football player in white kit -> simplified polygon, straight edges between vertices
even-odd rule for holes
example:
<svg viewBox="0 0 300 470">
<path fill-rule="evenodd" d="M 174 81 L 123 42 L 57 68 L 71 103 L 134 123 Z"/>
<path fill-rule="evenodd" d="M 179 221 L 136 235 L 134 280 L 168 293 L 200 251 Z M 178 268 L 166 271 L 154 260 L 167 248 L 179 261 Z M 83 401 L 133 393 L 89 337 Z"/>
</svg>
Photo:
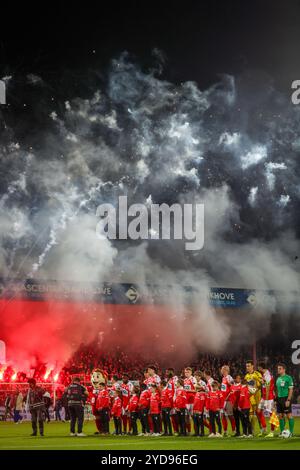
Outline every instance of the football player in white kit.
<svg viewBox="0 0 300 470">
<path fill-rule="evenodd" d="M 262 374 L 262 378 L 263 378 L 261 391 L 262 393 L 261 399 L 259 403 L 257 413 L 261 426 L 261 433 L 258 435 L 272 438 L 274 435 L 275 426 L 271 423 L 271 429 L 269 434 L 266 434 L 266 426 L 265 413 L 270 417 L 274 409 L 275 387 L 275 382 L 273 377 L 271 373 L 267 368 L 264 362 L 260 362 L 258 365 L 258 371 Z"/>
<path fill-rule="evenodd" d="M 231 387 L 234 382 L 233 378 L 229 375 L 230 369 L 228 365 L 223 365 L 221 368 L 222 381 L 221 384 L 221 392 L 223 396 L 222 424 L 224 433 L 223 434 L 225 437 L 227 434 L 227 429 L 228 425 L 227 420 L 227 416 L 231 424 L 232 430 L 234 433 L 236 429 L 235 421 L 233 414 L 233 407 L 231 401 L 227 399 L 230 392 Z"/>
<path fill-rule="evenodd" d="M 146 370 L 147 370 L 147 376 L 144 381 L 144 383 L 147 387 L 147 388 L 151 389 L 151 386 L 154 385 L 158 386 L 160 384 L 161 380 L 159 376 L 158 376 L 156 372 L 157 370 L 155 366 L 153 365 L 149 365 Z"/>
<path fill-rule="evenodd" d="M 186 425 L 188 433 L 192 432 L 191 431 L 191 419 L 193 412 L 193 406 L 194 398 L 196 391 L 197 379 L 193 376 L 193 372 L 191 367 L 186 367 L 184 370 L 184 389 L 187 393 L 188 402 L 186 408 L 187 408 L 186 417 Z"/>
</svg>

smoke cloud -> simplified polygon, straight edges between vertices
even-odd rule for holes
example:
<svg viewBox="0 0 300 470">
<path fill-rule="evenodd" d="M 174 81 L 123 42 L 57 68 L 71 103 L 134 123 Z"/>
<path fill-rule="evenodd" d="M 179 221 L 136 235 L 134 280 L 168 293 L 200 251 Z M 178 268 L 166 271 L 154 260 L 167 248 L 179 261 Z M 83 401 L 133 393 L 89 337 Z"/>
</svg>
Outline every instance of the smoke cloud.
<svg viewBox="0 0 300 470">
<path fill-rule="evenodd" d="M 157 284 L 170 286 L 169 316 L 138 320 L 127 334 L 125 325 L 116 317 L 115 343 L 148 344 L 159 352 L 163 343 L 177 345 L 179 351 L 186 350 L 186 338 L 191 338 L 189 355 L 196 349 L 222 351 L 229 344 L 233 326 L 226 316 L 214 311 L 208 304 L 207 295 L 211 285 L 282 291 L 261 299 L 260 310 L 267 326 L 270 312 L 289 309 L 299 298 L 299 252 L 300 108 L 291 104 L 288 98 L 273 89 L 270 78 L 263 76 L 221 76 L 219 82 L 202 91 L 192 82 L 173 84 L 161 78 L 162 63 L 157 53 L 157 65 L 145 72 L 124 53 L 120 58 L 113 60 L 105 82 L 89 91 L 89 95 L 62 102 L 47 99 L 48 90 L 42 78 L 32 74 L 26 78 L 27 101 L 35 99 L 27 118 L 2 114 L 0 152 L 0 263 L 2 277 L 73 280 L 87 282 L 134 282 L 142 285 Z M 182 241 L 113 241 L 96 237 L 96 208 L 103 203 L 116 204 L 119 195 L 127 195 L 130 203 L 205 203 L 205 246 L 200 252 L 186 252 Z M 89 313 L 82 319 L 82 306 L 62 314 L 50 300 L 43 318 L 36 312 L 10 309 L 5 305 L 1 307 L 1 334 L 12 354 L 19 357 L 26 348 L 30 357 L 37 354 L 52 362 L 59 356 L 64 359 L 82 342 L 91 341 L 106 320 L 104 312 L 95 321 L 94 306 L 84 307 Z M 192 318 L 187 322 L 183 287 L 188 285 L 198 289 L 191 299 Z M 22 326 L 22 338 L 36 332 L 35 340 L 27 346 L 12 332 L 14 321 Z M 39 330 L 47 331 L 51 340 L 45 350 Z M 163 340 L 156 345 L 158 329 Z M 13 90 L 13 76 L 8 85 Z M 244 331 L 251 327 L 244 321 Z M 182 324 L 186 329 L 182 337 Z"/>
</svg>

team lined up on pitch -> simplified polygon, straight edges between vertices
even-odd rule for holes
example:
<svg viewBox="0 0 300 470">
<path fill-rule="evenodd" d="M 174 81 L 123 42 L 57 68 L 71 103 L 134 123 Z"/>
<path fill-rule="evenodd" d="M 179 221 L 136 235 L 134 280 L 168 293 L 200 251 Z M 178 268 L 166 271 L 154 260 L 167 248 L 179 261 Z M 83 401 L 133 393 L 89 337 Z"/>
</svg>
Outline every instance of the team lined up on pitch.
<svg viewBox="0 0 300 470">
<path fill-rule="evenodd" d="M 186 436 L 191 434 L 193 421 L 193 435 L 199 437 L 220 438 L 228 435 L 228 421 L 230 423 L 233 436 L 249 438 L 254 436 L 255 419 L 257 419 L 260 429 L 259 436 L 274 437 L 274 432 L 279 425 L 281 437 L 293 436 L 294 422 L 291 412 L 291 401 L 293 390 L 293 378 L 286 374 L 285 364 L 277 364 L 278 377 L 276 382 L 264 363 L 260 363 L 256 371 L 252 361 L 247 361 L 245 374 L 236 373 L 232 378 L 228 364 L 221 367 L 221 383 L 212 377 L 209 371 L 202 372 L 186 367 L 180 377 L 176 376 L 172 368 L 167 369 L 163 380 L 157 375 L 155 366 L 149 366 L 144 372 L 144 381 L 138 385 L 131 384 L 128 374 L 124 374 L 121 381 L 114 375 L 109 383 L 104 380 L 102 371 L 98 370 L 93 371 L 92 388 L 89 392 L 76 376 L 66 390 L 70 420 L 70 435 L 83 437 L 84 409 L 87 402 L 91 404 L 97 429 L 96 433 L 102 435 L 110 435 L 110 420 L 114 421 L 114 435 L 119 436 L 126 434 L 145 436 Z M 44 412 L 43 389 L 37 386 L 34 380 L 29 379 L 30 387 L 28 394 L 28 401 L 32 419 L 33 435 L 37 435 L 38 424 L 40 435 L 44 434 L 43 418 Z M 270 416 L 270 431 L 268 434 L 265 414 Z M 285 430 L 285 418 L 288 419 L 289 430 Z M 138 421 L 140 421 L 141 433 L 138 432 Z"/>
</svg>

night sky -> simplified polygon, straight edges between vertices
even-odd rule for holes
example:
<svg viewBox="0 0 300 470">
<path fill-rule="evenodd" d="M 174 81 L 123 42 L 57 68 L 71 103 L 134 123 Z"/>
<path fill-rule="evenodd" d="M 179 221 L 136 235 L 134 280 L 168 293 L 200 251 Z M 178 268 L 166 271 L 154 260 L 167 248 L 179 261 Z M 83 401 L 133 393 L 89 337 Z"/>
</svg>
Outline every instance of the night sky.
<svg viewBox="0 0 300 470">
<path fill-rule="evenodd" d="M 2 75 L 32 73 L 40 74 L 53 84 L 68 71 L 74 78 L 71 88 L 76 86 L 76 80 L 86 69 L 105 71 L 111 59 L 126 50 L 146 66 L 150 63 L 153 47 L 162 50 L 168 63 L 164 74 L 173 82 L 194 80 L 203 88 L 216 81 L 219 73 L 239 74 L 247 70 L 259 70 L 271 75 L 277 88 L 289 93 L 291 81 L 299 77 L 300 67 L 299 45 L 300 39 L 300 2 L 296 0 L 285 2 L 266 0 L 243 1 L 239 0 L 186 1 L 179 4 L 168 1 L 158 2 L 125 1 L 121 2 L 84 2 L 76 6 L 69 2 L 28 2 L 20 7 L 12 3 L 1 7 L 0 58 L 0 71 Z"/>
<path fill-rule="evenodd" d="M 120 185 L 137 202 L 144 202 L 151 195 L 153 202 L 176 202 L 190 191 L 193 198 L 205 198 L 212 191 L 229 188 L 224 198 L 228 198 L 226 222 L 214 229 L 223 242 L 246 246 L 257 241 L 269 242 L 274 240 L 280 253 L 287 251 L 288 262 L 294 266 L 299 254 L 299 127 L 298 109 L 291 102 L 291 82 L 300 78 L 300 2 L 211 0 L 176 3 L 167 1 L 85 2 L 81 5 L 64 2 L 31 3 L 21 6 L 7 3 L 1 10 L 0 53 L 0 79 L 7 76 L 7 105 L 0 108 L 1 158 L 0 187 L 5 203 L 5 215 L 15 212 L 10 221 L 1 222 L 7 231 L 1 241 L 6 261 L 14 272 L 28 249 L 33 256 L 29 263 L 35 266 L 39 255 L 51 264 L 52 250 L 44 257 L 52 227 L 59 227 L 67 209 L 75 211 L 81 195 L 90 202 L 89 195 L 98 177 L 104 185 L 86 210 L 93 214 L 100 201 L 114 201 Z M 191 258 L 187 253 L 174 257 L 172 248 L 168 251 L 150 243 L 146 253 L 173 268 L 208 267 L 210 273 L 214 271 L 213 246 Z M 52 188 L 52 172 L 65 176 L 70 186 Z M 16 239 L 10 240 L 11 225 L 21 215 L 22 223 Z M 47 228 L 44 239 L 37 242 L 33 239 L 46 223 Z M 212 215 L 220 202 L 213 201 L 211 211 Z M 76 166 L 74 152 L 83 160 Z M 247 264 L 249 253 L 243 253 L 243 263 Z M 285 245 L 286 233 L 294 240 Z M 102 101 L 94 98 L 99 90 Z"/>
</svg>

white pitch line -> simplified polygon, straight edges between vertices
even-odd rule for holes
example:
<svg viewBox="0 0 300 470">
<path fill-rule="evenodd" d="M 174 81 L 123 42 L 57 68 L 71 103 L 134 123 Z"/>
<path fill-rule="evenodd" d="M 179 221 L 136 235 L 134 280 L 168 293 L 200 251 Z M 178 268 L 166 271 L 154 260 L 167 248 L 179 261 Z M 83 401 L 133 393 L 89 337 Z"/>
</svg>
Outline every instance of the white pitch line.
<svg viewBox="0 0 300 470">
<path fill-rule="evenodd" d="M 109 450 L 110 447 L 115 446 L 122 445 L 120 446 L 136 445 L 140 445 L 145 443 L 145 442 L 149 443 L 149 440 L 138 440 L 140 441 L 136 441 L 120 442 L 112 443 L 108 445 L 96 443 L 84 443 L 77 445 L 79 444 L 67 444 L 67 446 L 62 444 L 53 445 L 53 447 L 62 447 L 67 449 L 67 447 L 87 447 L 92 446 L 96 447 L 96 449 L 103 446 L 105 450 Z M 20 446 L 22 445 L 14 446 L 10 446 L 0 447 L 1 450 L 11 449 L 15 449 L 26 448 L 24 449 L 40 448 L 51 447 L 52 445 L 50 442 L 48 446 L 47 444 L 42 445 L 38 445 L 32 446 L 33 445 Z"/>
</svg>

